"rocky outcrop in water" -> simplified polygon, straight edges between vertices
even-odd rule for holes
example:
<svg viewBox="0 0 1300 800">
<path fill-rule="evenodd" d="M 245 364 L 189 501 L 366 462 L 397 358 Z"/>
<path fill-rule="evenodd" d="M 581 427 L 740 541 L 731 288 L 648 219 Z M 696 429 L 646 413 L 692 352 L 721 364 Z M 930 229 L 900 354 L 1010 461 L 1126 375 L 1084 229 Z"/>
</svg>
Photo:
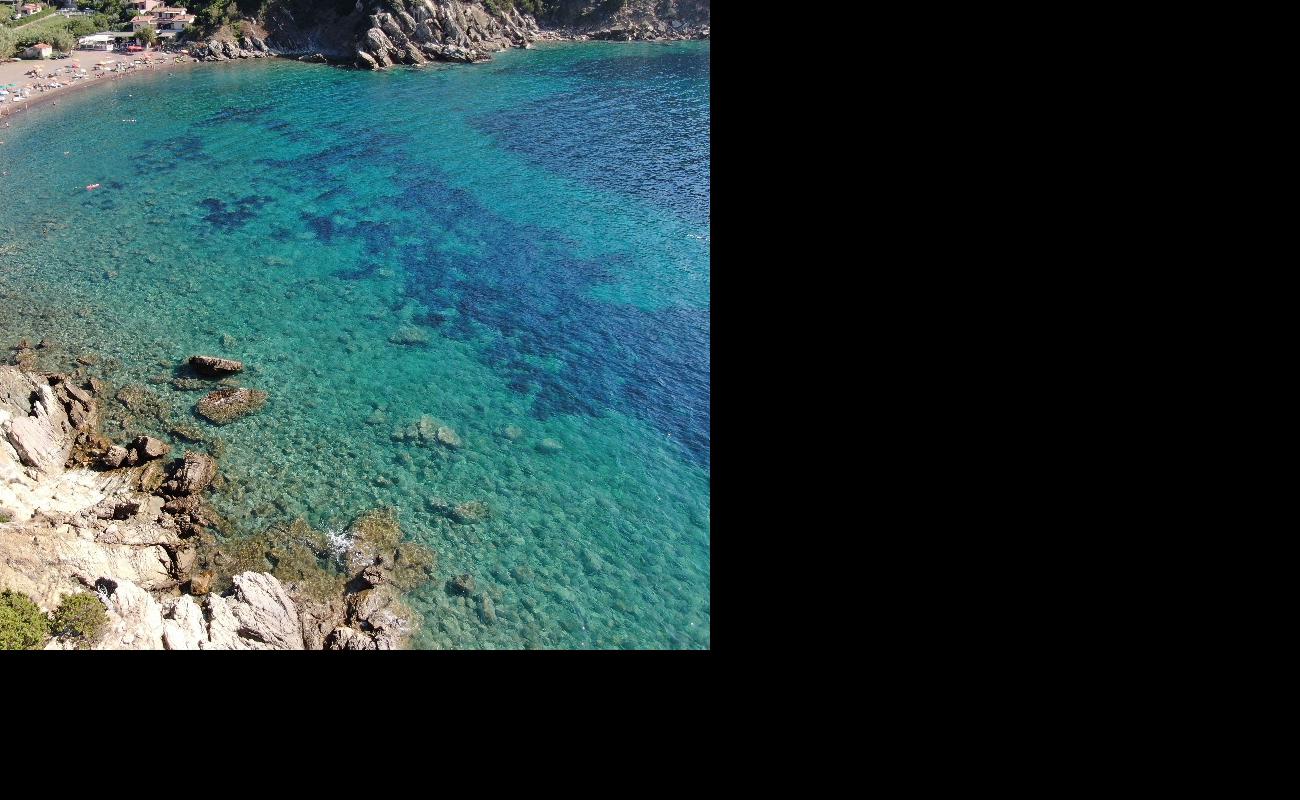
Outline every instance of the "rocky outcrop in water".
<svg viewBox="0 0 1300 800">
<path fill-rule="evenodd" d="M 479 4 L 457 0 L 416 0 L 407 4 L 407 9 L 377 9 L 368 16 L 370 26 L 360 38 L 356 47 L 357 63 L 377 70 L 399 64 L 418 65 L 431 60 L 469 62 L 489 60 L 491 53 L 514 47 L 526 47 L 540 32 L 534 19 L 513 9 L 491 12 Z"/>
<path fill-rule="evenodd" d="M 336 650 L 387 650 L 400 648 L 416 626 L 414 615 L 401 599 L 401 593 L 429 580 L 437 567 L 437 553 L 413 542 L 404 542 L 395 517 L 391 512 L 381 510 L 362 515 L 348 528 L 349 546 L 344 556 L 345 569 L 352 576 L 347 585 L 344 606 L 344 619 L 330 631 L 325 640 L 325 647 Z"/>
<path fill-rule="evenodd" d="M 243 363 L 236 360 L 204 355 L 194 355 L 188 360 L 188 364 L 199 374 L 209 377 L 226 377 L 243 371 L 244 367 Z"/>
</svg>

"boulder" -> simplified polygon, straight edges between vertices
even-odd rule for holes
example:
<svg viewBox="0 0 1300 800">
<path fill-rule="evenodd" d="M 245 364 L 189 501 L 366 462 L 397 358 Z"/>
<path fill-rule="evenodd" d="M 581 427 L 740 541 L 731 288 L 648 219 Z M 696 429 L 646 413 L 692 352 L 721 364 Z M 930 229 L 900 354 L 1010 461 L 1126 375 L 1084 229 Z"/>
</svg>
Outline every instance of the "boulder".
<svg viewBox="0 0 1300 800">
<path fill-rule="evenodd" d="M 96 408 L 95 400 L 90 393 L 71 382 L 64 380 L 56 386 L 55 394 L 63 406 L 73 427 L 77 429 L 88 429 L 92 427 Z"/>
<path fill-rule="evenodd" d="M 162 638 L 164 629 L 160 604 L 147 592 L 130 581 L 120 581 L 110 578 L 99 578 L 95 584 L 102 597 L 106 596 L 108 623 L 102 636 L 94 646 L 95 650 L 163 650 Z"/>
<path fill-rule="evenodd" d="M 193 575 L 190 584 L 190 595 L 200 596 L 210 593 L 216 576 L 214 571 L 210 570 L 203 570 Z"/>
<path fill-rule="evenodd" d="M 162 484 L 161 489 L 168 494 L 175 496 L 185 496 L 198 495 L 212 483 L 217 474 L 217 465 L 214 459 L 205 454 L 187 451 L 182 459 L 175 459 L 170 466 L 170 478 Z"/>
<path fill-rule="evenodd" d="M 277 579 L 267 573 L 244 572 L 233 577 L 234 585 L 231 596 L 208 595 L 205 605 L 209 622 L 207 643 L 200 643 L 201 649 L 268 650 L 304 650 L 302 626 L 295 605 Z"/>
<path fill-rule="evenodd" d="M 201 609 L 191 596 L 182 597 L 164 601 L 162 613 L 162 644 L 166 650 L 201 650 L 203 643 L 208 642 L 208 634 Z"/>
<path fill-rule="evenodd" d="M 37 382 L 24 374 L 14 370 L 13 386 L 0 387 L 4 397 L 0 397 L 0 444 L 6 443 L 12 448 L 20 463 L 39 474 L 51 475 L 61 471 L 72 449 L 72 439 L 68 434 L 71 428 L 65 409 L 57 400 L 49 383 Z"/>
<path fill-rule="evenodd" d="M 228 424 L 260 409 L 268 398 L 268 394 L 264 391 L 239 387 L 218 390 L 206 395 L 196 406 L 197 413 L 214 424 L 221 425 Z"/>
<path fill-rule="evenodd" d="M 101 464 L 108 469 L 116 469 L 122 466 L 126 461 L 129 454 L 127 448 L 119 445 L 115 445 L 110 447 L 105 455 L 101 460 Z"/>
<path fill-rule="evenodd" d="M 384 583 L 384 572 L 380 566 L 372 564 L 364 569 L 359 575 L 360 583 L 369 588 L 374 588 Z"/>
<path fill-rule="evenodd" d="M 132 443 L 132 447 L 138 455 L 141 462 L 159 458 L 169 453 L 171 449 L 170 445 L 158 439 L 147 436 L 140 436 Z"/>
<path fill-rule="evenodd" d="M 401 601 L 395 588 L 387 585 L 347 595 L 347 622 L 370 636 L 375 644 L 374 649 L 385 650 L 398 649 L 403 639 L 411 630 L 411 613 Z"/>
<path fill-rule="evenodd" d="M 363 36 L 364 48 L 377 56 L 382 53 L 386 53 L 393 48 L 393 44 L 389 39 L 383 30 L 377 27 L 371 27 Z"/>
<path fill-rule="evenodd" d="M 340 651 L 347 650 L 377 650 L 374 639 L 362 632 L 349 627 L 339 626 L 331 633 L 326 642 L 327 649 Z"/>
<path fill-rule="evenodd" d="M 196 355 L 190 357 L 188 362 L 198 373 L 214 377 L 223 377 L 241 372 L 244 368 L 243 363 L 235 360 L 210 356 Z"/>
</svg>

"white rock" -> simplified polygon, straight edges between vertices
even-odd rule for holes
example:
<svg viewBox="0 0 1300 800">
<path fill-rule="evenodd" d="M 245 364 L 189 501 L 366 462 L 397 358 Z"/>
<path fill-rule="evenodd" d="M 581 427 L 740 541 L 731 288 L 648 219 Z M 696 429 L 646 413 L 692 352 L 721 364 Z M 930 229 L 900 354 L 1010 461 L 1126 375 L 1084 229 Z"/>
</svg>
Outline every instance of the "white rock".
<svg viewBox="0 0 1300 800">
<path fill-rule="evenodd" d="M 131 582 L 121 580 L 108 598 L 107 614 L 109 619 L 106 632 L 93 648 L 99 650 L 162 650 L 163 623 L 160 605 L 145 591 Z"/>
<path fill-rule="evenodd" d="M 302 626 L 296 607 L 277 579 L 267 573 L 246 572 L 234 577 L 234 595 L 228 598 L 214 595 L 208 595 L 205 604 L 209 617 L 208 642 L 201 644 L 202 649 L 268 650 L 304 650 Z"/>
<path fill-rule="evenodd" d="M 207 641 L 208 636 L 201 609 L 191 596 L 186 595 L 176 599 L 163 602 L 163 646 L 169 650 L 200 650 L 202 643 Z"/>
</svg>

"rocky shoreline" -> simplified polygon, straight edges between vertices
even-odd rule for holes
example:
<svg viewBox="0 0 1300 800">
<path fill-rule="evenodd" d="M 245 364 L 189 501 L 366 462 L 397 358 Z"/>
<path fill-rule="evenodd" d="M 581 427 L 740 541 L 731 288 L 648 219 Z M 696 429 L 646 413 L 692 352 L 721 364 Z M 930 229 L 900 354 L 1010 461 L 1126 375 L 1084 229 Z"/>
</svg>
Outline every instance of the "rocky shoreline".
<svg viewBox="0 0 1300 800">
<path fill-rule="evenodd" d="M 252 539 L 228 536 L 227 524 L 206 504 L 205 495 L 222 482 L 216 458 L 194 450 L 169 459 L 170 445 L 143 435 L 117 444 L 100 433 L 101 405 L 109 389 L 100 379 L 79 374 L 43 374 L 3 364 L 0 368 L 0 587 L 27 595 L 44 611 L 54 610 L 69 594 L 92 593 L 104 604 L 109 622 L 92 649 L 380 650 L 402 648 L 419 622 L 401 600 L 401 593 L 434 579 L 438 553 L 403 538 L 393 513 L 379 508 L 359 516 L 344 536 L 333 541 L 301 522 L 269 529 Z M 44 649 L 68 649 L 86 644 L 56 637 Z M 472 576 L 457 576 L 447 583 L 451 591 L 473 586 Z"/>
<path fill-rule="evenodd" d="M 526 48 L 536 41 L 670 41 L 711 38 L 707 3 L 697 4 L 679 18 L 676 3 L 668 3 L 668 14 L 662 18 L 655 5 L 628 3 L 612 16 L 582 24 L 541 28 L 537 19 L 514 8 L 493 10 L 470 0 L 358 0 L 352 12 L 303 27 L 291 18 L 277 17 L 261 21 L 254 31 L 235 38 L 214 38 L 200 46 L 195 56 L 200 61 L 223 61 L 274 56 L 378 70 L 400 65 L 417 66 L 432 62 L 474 63 L 490 60 L 491 54 L 512 48 Z"/>
</svg>

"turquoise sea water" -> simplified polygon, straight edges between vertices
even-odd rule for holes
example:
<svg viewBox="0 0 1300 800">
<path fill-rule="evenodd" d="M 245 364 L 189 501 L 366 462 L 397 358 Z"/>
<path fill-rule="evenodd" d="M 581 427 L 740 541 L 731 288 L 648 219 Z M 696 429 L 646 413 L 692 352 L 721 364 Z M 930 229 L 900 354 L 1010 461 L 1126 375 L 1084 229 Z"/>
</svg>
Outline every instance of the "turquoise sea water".
<svg viewBox="0 0 1300 800">
<path fill-rule="evenodd" d="M 4 343 L 49 337 L 66 359 L 91 353 L 114 387 L 139 383 L 160 400 L 162 423 L 139 415 L 121 433 L 150 429 L 180 448 L 218 449 L 226 481 L 212 503 L 244 532 L 301 516 L 320 530 L 338 531 L 367 508 L 395 506 L 406 535 L 438 550 L 438 579 L 407 598 L 423 618 L 415 647 L 704 648 L 710 645 L 710 170 L 709 43 L 580 43 L 501 53 L 491 63 L 369 73 L 275 60 L 168 70 L 71 95 L 0 130 L 0 330 Z M 271 393 L 262 412 L 218 429 L 193 415 L 198 395 L 165 383 L 180 360 L 197 352 L 241 358 L 249 366 L 238 382 Z M 486 624 L 442 583 L 466 571 L 495 599 L 497 622 Z M 454 430 L 461 447 L 421 440 L 412 429 L 422 419 Z M 444 509 L 473 500 L 487 505 L 486 519 L 459 522 Z M 207 441 L 194 444 L 156 429 L 170 423 L 198 427 Z"/>
</svg>

